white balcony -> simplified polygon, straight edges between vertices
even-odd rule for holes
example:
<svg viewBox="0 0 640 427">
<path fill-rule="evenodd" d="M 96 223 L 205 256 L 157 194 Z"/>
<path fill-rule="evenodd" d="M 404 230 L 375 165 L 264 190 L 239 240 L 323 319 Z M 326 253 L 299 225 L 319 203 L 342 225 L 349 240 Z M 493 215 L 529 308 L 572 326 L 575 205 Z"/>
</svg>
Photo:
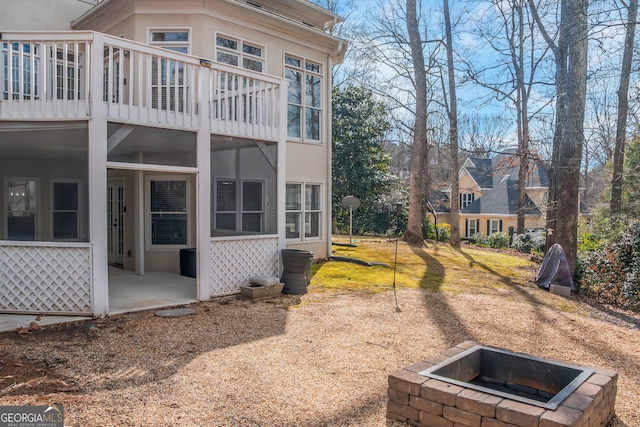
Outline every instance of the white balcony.
<svg viewBox="0 0 640 427">
<path fill-rule="evenodd" d="M 284 80 L 238 68 L 99 33 L 82 31 L 47 33 L 2 33 L 0 43 L 0 120 L 73 120 L 95 118 L 98 113 L 113 121 L 185 129 L 202 129 L 206 122 L 211 133 L 265 140 L 278 140 L 280 129 L 280 116 L 283 112 L 280 98 Z M 207 112 L 206 117 L 201 116 L 200 111 Z"/>
</svg>

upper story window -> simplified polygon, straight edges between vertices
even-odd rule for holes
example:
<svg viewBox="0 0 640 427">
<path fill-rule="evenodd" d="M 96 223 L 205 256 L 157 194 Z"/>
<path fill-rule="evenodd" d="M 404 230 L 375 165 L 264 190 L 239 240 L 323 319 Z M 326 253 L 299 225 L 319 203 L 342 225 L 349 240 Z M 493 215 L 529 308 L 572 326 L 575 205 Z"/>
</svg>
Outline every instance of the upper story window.
<svg viewBox="0 0 640 427">
<path fill-rule="evenodd" d="M 185 63 L 179 61 L 163 58 L 159 59 L 153 56 L 152 61 L 152 107 L 164 110 L 185 112 L 185 102 L 188 85 L 185 74 Z M 189 53 L 190 49 L 190 31 L 187 29 L 152 29 L 150 32 L 150 44 L 181 53 Z"/>
<path fill-rule="evenodd" d="M 174 51 L 182 53 L 189 53 L 190 47 L 190 31 L 187 29 L 173 29 L 169 30 L 161 29 L 152 29 L 150 32 L 150 44 L 168 49 Z"/>
<path fill-rule="evenodd" d="M 285 55 L 285 76 L 289 82 L 288 91 L 288 136 L 307 141 L 319 141 L 322 113 L 322 64 L 290 55 Z"/>
<path fill-rule="evenodd" d="M 460 209 L 463 209 L 474 202 L 475 198 L 475 194 L 473 193 L 460 193 Z"/>
<path fill-rule="evenodd" d="M 265 64 L 265 47 L 258 44 L 229 36 L 217 34 L 216 39 L 216 59 L 218 62 L 240 67 L 257 72 L 264 72 Z"/>
</svg>

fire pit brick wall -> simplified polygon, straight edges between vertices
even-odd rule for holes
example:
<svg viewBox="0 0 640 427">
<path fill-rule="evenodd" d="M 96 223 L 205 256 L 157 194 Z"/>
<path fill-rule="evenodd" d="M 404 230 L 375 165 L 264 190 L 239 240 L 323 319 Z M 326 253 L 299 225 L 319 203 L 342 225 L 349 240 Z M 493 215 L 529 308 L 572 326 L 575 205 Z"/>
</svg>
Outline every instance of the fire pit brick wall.
<svg viewBox="0 0 640 427">
<path fill-rule="evenodd" d="M 404 368 L 390 375 L 388 379 L 388 393 L 387 418 L 420 427 L 596 427 L 606 426 L 613 418 L 617 388 L 617 373 L 594 369 L 594 374 L 568 397 L 561 404 L 555 411 L 515 401 L 436 380 L 417 374 L 476 345 L 474 341 L 466 341 L 433 357 Z"/>
</svg>

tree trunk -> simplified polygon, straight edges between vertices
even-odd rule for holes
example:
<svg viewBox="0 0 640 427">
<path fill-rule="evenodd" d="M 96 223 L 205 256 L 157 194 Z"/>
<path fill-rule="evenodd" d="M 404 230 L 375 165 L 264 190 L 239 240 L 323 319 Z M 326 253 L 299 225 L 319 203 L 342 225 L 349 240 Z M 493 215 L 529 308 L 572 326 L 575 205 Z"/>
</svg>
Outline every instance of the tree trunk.
<svg viewBox="0 0 640 427">
<path fill-rule="evenodd" d="M 517 234 L 523 234 L 525 226 L 526 185 L 528 178 L 528 153 L 529 149 L 528 138 L 528 99 L 524 75 L 524 70 L 525 66 L 524 61 L 524 4 L 518 1 L 514 3 L 514 13 L 517 13 L 517 26 L 514 30 L 514 34 L 517 30 L 517 46 L 512 47 L 515 53 L 517 47 L 518 54 L 513 59 L 516 77 L 516 104 L 518 128 L 517 134 L 518 140 L 519 166 L 518 187 L 517 219 L 516 230 Z"/>
<path fill-rule="evenodd" d="M 577 261 L 577 235 L 579 208 L 579 189 L 580 173 L 584 135 L 584 124 L 586 92 L 587 58 L 588 36 L 587 21 L 588 0 L 563 0 L 571 4 L 563 6 L 562 25 L 566 25 L 569 34 L 566 72 L 566 113 L 559 150 L 559 162 L 556 166 L 557 180 L 557 215 L 555 241 L 563 246 L 571 272 L 575 273 Z"/>
<path fill-rule="evenodd" d="M 409 178 L 409 211 L 407 227 L 404 240 L 412 244 L 423 243 L 422 229 L 424 217 L 423 210 L 425 191 L 422 178 L 426 175 L 425 153 L 426 149 L 426 122 L 427 118 L 426 99 L 426 76 L 424 58 L 417 17 L 415 0 L 407 0 L 407 25 L 414 71 L 416 95 L 416 113 L 411 151 Z"/>
<path fill-rule="evenodd" d="M 628 17 L 626 25 L 626 33 L 622 65 L 620 73 L 620 79 L 618 93 L 617 121 L 613 168 L 613 176 L 611 186 L 611 194 L 610 209 L 612 218 L 617 221 L 622 209 L 622 184 L 624 160 L 624 150 L 625 146 L 628 109 L 628 93 L 630 76 L 632 64 L 638 4 L 638 0 L 630 0 L 627 9 Z"/>
<path fill-rule="evenodd" d="M 450 242 L 451 246 L 459 248 L 460 244 L 459 209 L 460 209 L 459 198 L 459 180 L 458 173 L 459 169 L 458 152 L 459 145 L 458 138 L 458 126 L 457 103 L 456 84 L 453 60 L 453 44 L 449 4 L 448 0 L 444 0 L 444 12 L 446 39 L 447 66 L 448 72 L 449 100 L 449 132 L 451 172 L 451 187 Z"/>
</svg>

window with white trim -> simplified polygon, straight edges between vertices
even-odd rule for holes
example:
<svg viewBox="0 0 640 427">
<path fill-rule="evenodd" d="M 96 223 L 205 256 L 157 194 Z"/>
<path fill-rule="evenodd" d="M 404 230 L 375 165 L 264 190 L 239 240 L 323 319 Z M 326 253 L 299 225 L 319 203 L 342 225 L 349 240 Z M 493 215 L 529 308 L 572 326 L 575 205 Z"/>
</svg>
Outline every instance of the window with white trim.
<svg viewBox="0 0 640 427">
<path fill-rule="evenodd" d="M 151 248 L 163 248 L 186 247 L 189 243 L 189 180 L 185 178 L 168 177 L 147 177 L 146 189 L 148 202 L 147 210 L 148 214 L 148 242 Z"/>
<path fill-rule="evenodd" d="M 231 36 L 220 34 L 216 34 L 215 46 L 216 50 L 215 57 L 218 62 L 230 65 L 243 67 L 242 68 L 258 72 L 264 72 L 265 64 L 265 47 L 255 43 Z"/>
<path fill-rule="evenodd" d="M 3 42 L 1 46 L 3 84 L 2 89 L 2 99 L 6 100 L 10 99 L 20 99 L 22 89 L 22 99 L 31 99 L 32 94 L 38 97 L 38 71 L 40 67 L 40 59 L 38 55 L 39 47 L 34 44 L 22 43 L 15 42 L 11 43 Z M 22 58 L 22 64 L 20 64 L 20 58 Z M 22 87 L 19 86 L 22 81 Z"/>
<path fill-rule="evenodd" d="M 321 238 L 322 228 L 322 188 L 320 184 L 300 183 L 286 183 L 286 238 L 305 241 L 310 240 L 317 240 Z"/>
<path fill-rule="evenodd" d="M 285 54 L 285 77 L 288 81 L 288 103 L 287 116 L 288 136 L 306 141 L 320 141 L 320 131 L 322 119 L 322 87 L 323 81 L 322 64 L 292 55 Z"/>
<path fill-rule="evenodd" d="M 216 179 L 215 210 L 215 219 L 214 228 L 218 230 L 246 232 L 247 233 L 263 233 L 264 229 L 264 182 L 260 180 L 241 180 L 240 196 L 239 194 L 235 179 Z"/>
<path fill-rule="evenodd" d="M 152 108 L 156 108 L 164 110 L 184 112 L 185 104 L 185 63 L 171 59 L 152 57 Z M 186 54 L 190 52 L 190 30 L 186 29 L 150 29 L 150 44 L 173 51 Z"/>
<path fill-rule="evenodd" d="M 473 193 L 460 193 L 460 209 L 463 209 L 474 202 L 475 198 L 475 194 Z"/>
<path fill-rule="evenodd" d="M 80 186 L 80 182 L 76 180 L 53 180 L 52 185 L 52 234 L 53 240 L 77 240 L 80 232 L 80 199 L 81 195 Z"/>
<path fill-rule="evenodd" d="M 466 221 L 466 236 L 464 237 L 470 238 L 474 236 L 476 234 L 480 232 L 479 229 L 479 220 L 477 219 L 471 219 L 467 218 Z"/>
<path fill-rule="evenodd" d="M 487 230 L 488 228 L 487 234 L 491 234 L 499 232 L 502 232 L 502 220 L 494 219 L 490 219 L 492 220 L 487 220 Z"/>
</svg>

